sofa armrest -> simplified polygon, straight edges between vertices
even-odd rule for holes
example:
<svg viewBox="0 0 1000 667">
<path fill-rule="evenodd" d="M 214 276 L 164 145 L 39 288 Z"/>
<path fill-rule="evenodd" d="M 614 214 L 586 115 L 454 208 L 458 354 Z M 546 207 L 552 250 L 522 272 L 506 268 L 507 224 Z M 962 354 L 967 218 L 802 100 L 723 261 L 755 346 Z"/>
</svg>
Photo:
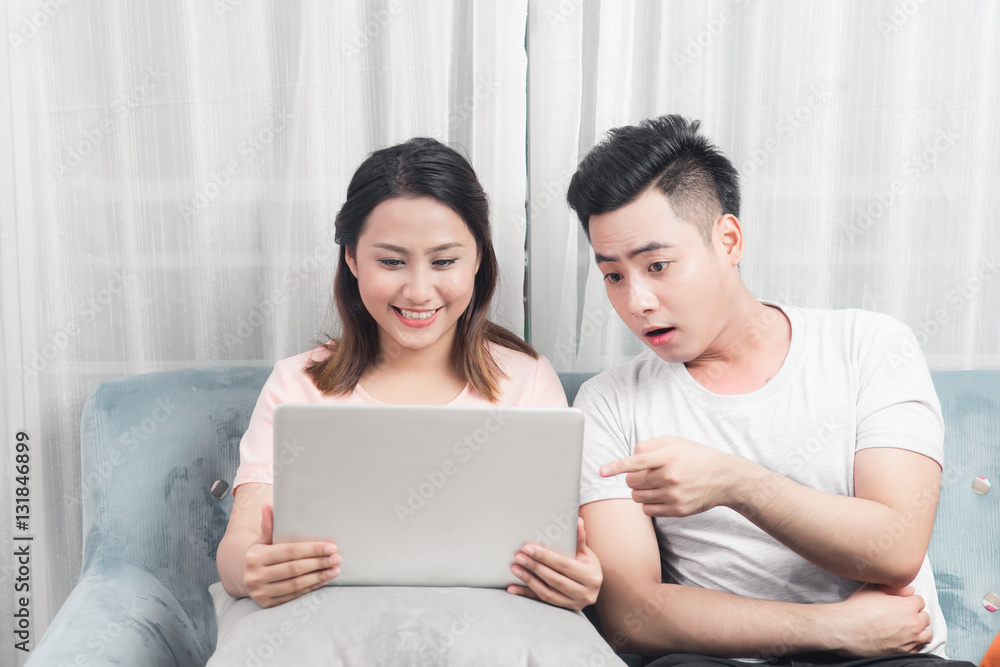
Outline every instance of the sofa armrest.
<svg viewBox="0 0 1000 667">
<path fill-rule="evenodd" d="M 125 563 L 103 561 L 99 567 L 92 567 L 84 573 L 39 643 L 29 656 L 26 667 L 85 665 L 89 667 L 108 665 L 142 665 L 146 667 L 186 667 L 204 665 L 209 655 L 200 643 L 194 626 L 172 593 L 158 580 L 146 571 Z"/>
</svg>

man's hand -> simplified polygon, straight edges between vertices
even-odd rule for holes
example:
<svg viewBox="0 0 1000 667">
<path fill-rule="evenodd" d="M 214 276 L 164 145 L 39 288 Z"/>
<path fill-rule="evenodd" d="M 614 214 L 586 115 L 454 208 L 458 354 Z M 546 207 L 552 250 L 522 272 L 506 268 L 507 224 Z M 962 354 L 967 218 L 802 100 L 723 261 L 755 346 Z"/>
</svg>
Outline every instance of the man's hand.
<svg viewBox="0 0 1000 667">
<path fill-rule="evenodd" d="M 273 544 L 273 507 L 266 504 L 261 507 L 261 533 L 259 539 L 248 546 L 244 556 L 243 583 L 250 597 L 264 608 L 272 607 L 291 600 L 323 586 L 340 573 L 341 556 L 337 553 L 336 545 L 330 542 L 304 542 Z"/>
<path fill-rule="evenodd" d="M 756 465 L 744 459 L 720 452 L 707 446 L 675 436 L 664 436 L 636 443 L 634 455 L 613 461 L 600 469 L 601 477 L 607 477 L 626 473 L 625 482 L 632 490 L 633 501 L 642 504 L 645 515 L 667 517 L 683 517 L 699 513 L 717 506 L 727 505 L 746 467 Z"/>
<path fill-rule="evenodd" d="M 525 586 L 510 585 L 507 592 L 543 601 L 572 610 L 580 610 L 596 601 L 603 579 L 600 563 L 596 555 L 586 542 L 586 533 L 583 518 L 579 518 L 575 559 L 535 544 L 527 544 L 515 557 L 515 564 L 511 568 L 512 573 L 525 582 Z"/>
<path fill-rule="evenodd" d="M 924 609 L 924 600 L 920 595 L 914 595 L 913 587 L 895 588 L 867 584 L 862 586 L 845 601 L 836 605 L 838 613 L 831 615 L 830 629 L 842 639 L 838 644 L 847 648 L 835 652 L 848 657 L 859 658 L 876 657 L 894 654 L 915 653 L 933 640 L 929 615 Z"/>
</svg>

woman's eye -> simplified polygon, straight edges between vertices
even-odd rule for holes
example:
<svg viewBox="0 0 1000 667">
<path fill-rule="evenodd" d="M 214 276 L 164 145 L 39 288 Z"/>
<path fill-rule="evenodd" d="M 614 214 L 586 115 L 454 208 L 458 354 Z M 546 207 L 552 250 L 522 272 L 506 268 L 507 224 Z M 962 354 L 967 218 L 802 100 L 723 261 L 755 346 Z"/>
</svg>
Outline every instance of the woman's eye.
<svg viewBox="0 0 1000 667">
<path fill-rule="evenodd" d="M 660 262 L 655 262 L 651 264 L 649 268 L 650 272 L 656 273 L 661 272 L 667 268 L 669 262 L 662 261 Z"/>
<path fill-rule="evenodd" d="M 381 265 L 391 268 L 395 268 L 403 265 L 403 261 L 399 259 L 380 259 L 379 262 Z"/>
<path fill-rule="evenodd" d="M 458 260 L 454 259 L 439 259 L 432 262 L 435 267 L 445 267 L 453 265 Z"/>
<path fill-rule="evenodd" d="M 609 273 L 604 275 L 604 280 L 611 283 L 618 283 L 621 279 L 621 275 L 616 273 Z"/>
</svg>

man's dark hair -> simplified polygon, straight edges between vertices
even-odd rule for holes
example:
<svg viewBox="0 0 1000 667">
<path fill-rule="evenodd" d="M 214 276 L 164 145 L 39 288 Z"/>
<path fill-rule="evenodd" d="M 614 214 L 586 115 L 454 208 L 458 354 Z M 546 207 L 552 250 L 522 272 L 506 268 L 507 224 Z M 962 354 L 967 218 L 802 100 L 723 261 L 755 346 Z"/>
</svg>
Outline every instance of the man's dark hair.
<svg viewBox="0 0 1000 667">
<path fill-rule="evenodd" d="M 639 125 L 616 128 L 583 159 L 571 181 L 567 196 L 569 205 L 576 213 L 588 238 L 590 217 L 616 210 L 632 202 L 654 185 L 665 196 L 678 217 L 699 227 L 706 243 L 710 242 L 712 224 L 720 215 L 729 214 L 738 217 L 740 203 L 738 171 L 714 144 L 698 133 L 700 123 L 677 115 L 666 115 L 657 118 L 644 120 Z"/>
</svg>

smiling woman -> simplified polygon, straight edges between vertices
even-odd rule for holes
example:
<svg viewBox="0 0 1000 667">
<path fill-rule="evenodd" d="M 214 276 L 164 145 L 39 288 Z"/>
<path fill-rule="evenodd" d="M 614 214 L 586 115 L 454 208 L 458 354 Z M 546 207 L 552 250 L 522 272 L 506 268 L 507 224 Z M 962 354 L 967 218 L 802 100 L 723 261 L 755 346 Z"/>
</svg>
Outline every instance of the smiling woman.
<svg viewBox="0 0 1000 667">
<path fill-rule="evenodd" d="M 335 542 L 272 543 L 273 410 L 281 402 L 481 406 L 566 407 L 566 399 L 552 365 L 511 332 L 486 318 L 497 280 L 497 265 L 490 233 L 488 201 L 472 167 L 459 153 L 432 139 L 415 139 L 372 153 L 356 171 L 335 224 L 341 250 L 334 291 L 343 331 L 309 352 L 278 362 L 263 390 L 240 446 L 240 466 L 233 484 L 236 501 L 216 559 L 222 584 L 232 598 L 250 597 L 262 607 L 275 607 L 326 585 L 352 563 L 343 560 Z M 602 581 L 600 563 L 587 545 L 583 524 L 578 524 L 576 555 L 563 555 L 531 543 L 512 557 L 510 572 L 522 584 L 509 586 L 510 593 L 578 611 L 595 600 Z M 589 624 L 583 626 L 586 636 L 595 637 Z"/>
<path fill-rule="evenodd" d="M 451 362 L 457 323 L 466 313 L 472 300 L 474 280 L 480 264 L 478 244 L 459 215 L 445 205 L 430 197 L 399 197 L 387 200 L 375 207 L 369 216 L 355 248 L 345 248 L 345 259 L 359 287 L 360 297 L 366 309 L 378 325 L 380 349 L 395 349 L 398 363 L 418 352 L 428 365 L 451 370 L 448 384 L 462 388 L 466 382 Z M 377 390 L 372 386 L 378 378 L 362 377 L 362 383 L 371 394 Z"/>
<path fill-rule="evenodd" d="M 497 281 L 498 267 L 491 236 L 488 199 L 471 165 L 457 152 L 432 139 L 420 138 L 374 152 L 356 171 L 336 221 L 337 239 L 342 251 L 335 284 L 335 302 L 343 327 L 341 338 L 323 345 L 330 355 L 309 365 L 306 371 L 320 390 L 328 394 L 348 392 L 360 383 L 367 388 L 388 371 L 410 369 L 390 383 L 398 387 L 421 374 L 449 369 L 448 385 L 461 387 L 467 383 L 490 400 L 498 398 L 498 378 L 503 375 L 492 354 L 493 345 L 536 357 L 534 350 L 511 332 L 486 319 Z M 416 356 L 408 353 L 410 339 L 420 347 L 433 347 Z M 424 392 L 419 400 L 399 402 L 428 402 Z M 413 316 L 404 318 L 404 307 Z M 423 368 L 412 364 L 419 359 Z"/>
</svg>

